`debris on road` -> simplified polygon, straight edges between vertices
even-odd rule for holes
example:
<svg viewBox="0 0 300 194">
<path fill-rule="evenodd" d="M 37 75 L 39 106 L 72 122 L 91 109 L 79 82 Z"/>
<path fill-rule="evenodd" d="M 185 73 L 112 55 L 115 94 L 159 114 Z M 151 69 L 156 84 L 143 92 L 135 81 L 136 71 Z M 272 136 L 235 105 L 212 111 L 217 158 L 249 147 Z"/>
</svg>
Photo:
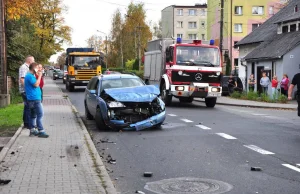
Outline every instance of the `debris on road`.
<svg viewBox="0 0 300 194">
<path fill-rule="evenodd" d="M 142 194 L 146 194 L 144 192 L 140 191 L 136 191 L 135 193 Z"/>
<path fill-rule="evenodd" d="M 60 158 L 64 158 L 66 156 L 60 156 Z"/>
<path fill-rule="evenodd" d="M 100 142 L 97 142 L 97 144 L 102 143 L 111 143 L 115 144 L 115 142 L 111 141 L 110 142 L 108 138 L 107 140 L 100 140 Z"/>
<path fill-rule="evenodd" d="M 144 177 L 152 177 L 153 173 L 151 172 L 144 172 Z"/>
<path fill-rule="evenodd" d="M 79 148 L 76 144 L 75 149 L 79 149 Z"/>
<path fill-rule="evenodd" d="M 261 171 L 263 170 L 259 167 L 251 167 L 251 171 Z"/>
<path fill-rule="evenodd" d="M 3 184 L 7 184 L 11 182 L 11 180 L 8 180 L 0 179 L 0 185 Z"/>
<path fill-rule="evenodd" d="M 74 163 L 74 167 L 77 167 L 76 163 L 75 165 Z"/>
<path fill-rule="evenodd" d="M 13 155 L 16 153 L 13 151 L 10 153 Z"/>
</svg>

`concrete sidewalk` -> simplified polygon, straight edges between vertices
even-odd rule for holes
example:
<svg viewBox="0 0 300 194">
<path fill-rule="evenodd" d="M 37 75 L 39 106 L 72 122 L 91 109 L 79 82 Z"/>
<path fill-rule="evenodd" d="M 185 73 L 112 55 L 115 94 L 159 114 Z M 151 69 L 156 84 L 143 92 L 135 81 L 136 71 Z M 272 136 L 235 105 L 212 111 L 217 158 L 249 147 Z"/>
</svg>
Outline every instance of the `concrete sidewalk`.
<svg viewBox="0 0 300 194">
<path fill-rule="evenodd" d="M 223 105 L 236 106 L 248 107 L 259 108 L 267 108 L 280 109 L 297 110 L 297 108 L 298 106 L 296 101 L 290 101 L 286 104 L 276 103 L 271 103 L 252 101 L 248 100 L 244 100 L 236 99 L 228 97 L 223 97 L 223 96 L 217 99 L 217 104 Z M 200 102 L 204 102 L 204 99 L 196 98 L 195 100 Z"/>
<path fill-rule="evenodd" d="M 10 193 L 19 194 L 23 193 L 34 194 L 52 194 L 56 193 L 89 194 L 95 193 L 99 194 L 116 193 L 115 189 L 105 168 L 86 129 L 78 119 L 70 102 L 63 94 L 59 87 L 49 78 L 46 78 L 44 89 L 44 124 L 46 132 L 51 136 L 47 139 L 35 137 L 29 137 L 29 129 L 24 129 L 11 147 L 3 161 L 0 161 L 0 179 L 11 179 L 10 183 L 6 185 L 0 185 L 0 194 L 6 194 Z"/>
</svg>

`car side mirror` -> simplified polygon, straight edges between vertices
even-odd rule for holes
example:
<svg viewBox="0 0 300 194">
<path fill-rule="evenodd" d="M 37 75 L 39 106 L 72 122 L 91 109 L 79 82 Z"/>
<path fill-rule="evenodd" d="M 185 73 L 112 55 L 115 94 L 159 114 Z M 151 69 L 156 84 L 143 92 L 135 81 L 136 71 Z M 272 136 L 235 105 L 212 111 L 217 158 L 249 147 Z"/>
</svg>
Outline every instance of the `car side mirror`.
<svg viewBox="0 0 300 194">
<path fill-rule="evenodd" d="M 90 90 L 90 94 L 96 94 L 96 90 Z"/>
<path fill-rule="evenodd" d="M 170 66 L 174 65 L 174 62 L 173 61 L 169 61 Z"/>
</svg>

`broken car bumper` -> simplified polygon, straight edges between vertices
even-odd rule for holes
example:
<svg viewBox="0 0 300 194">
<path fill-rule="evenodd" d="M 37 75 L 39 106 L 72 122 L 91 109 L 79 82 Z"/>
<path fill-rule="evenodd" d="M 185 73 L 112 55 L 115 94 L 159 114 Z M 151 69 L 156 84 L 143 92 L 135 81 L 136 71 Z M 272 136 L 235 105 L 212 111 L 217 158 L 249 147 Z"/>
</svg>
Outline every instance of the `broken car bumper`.
<svg viewBox="0 0 300 194">
<path fill-rule="evenodd" d="M 126 130 L 134 130 L 138 131 L 150 128 L 163 123 L 166 117 L 166 115 L 165 111 L 164 111 L 159 114 L 151 117 L 145 120 L 132 124 L 128 124 L 123 121 L 125 120 L 110 120 L 107 124 L 109 127 L 114 128 L 118 128 Z"/>
</svg>

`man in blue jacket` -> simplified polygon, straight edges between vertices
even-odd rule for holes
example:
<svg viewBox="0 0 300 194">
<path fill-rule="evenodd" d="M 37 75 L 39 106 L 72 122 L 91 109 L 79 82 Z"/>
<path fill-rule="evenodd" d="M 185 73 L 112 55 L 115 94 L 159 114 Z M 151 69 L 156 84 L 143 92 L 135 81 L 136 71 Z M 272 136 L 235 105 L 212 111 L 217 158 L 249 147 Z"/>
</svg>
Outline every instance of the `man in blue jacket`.
<svg viewBox="0 0 300 194">
<path fill-rule="evenodd" d="M 42 124 L 43 113 L 43 109 L 41 101 L 41 90 L 39 86 L 41 81 L 42 73 L 39 69 L 37 63 L 31 63 L 29 67 L 29 71 L 25 77 L 25 90 L 29 108 L 30 110 L 30 121 L 29 125 L 30 131 L 30 136 L 36 136 L 44 138 L 48 138 L 49 136 L 45 131 L 45 130 Z M 35 128 L 35 119 L 37 124 L 38 132 Z M 37 74 L 38 78 L 35 77 L 35 74 Z"/>
</svg>

